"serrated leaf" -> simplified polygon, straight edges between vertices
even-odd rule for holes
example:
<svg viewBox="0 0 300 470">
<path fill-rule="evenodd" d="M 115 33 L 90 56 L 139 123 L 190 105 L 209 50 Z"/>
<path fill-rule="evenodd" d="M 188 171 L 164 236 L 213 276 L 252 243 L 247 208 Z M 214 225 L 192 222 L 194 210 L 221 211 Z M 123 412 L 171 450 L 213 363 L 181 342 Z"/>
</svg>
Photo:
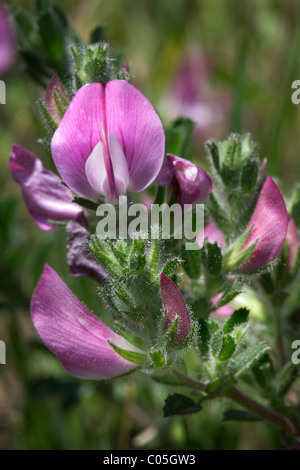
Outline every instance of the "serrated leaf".
<svg viewBox="0 0 300 470">
<path fill-rule="evenodd" d="M 226 322 L 224 325 L 223 330 L 224 333 L 229 333 L 233 331 L 235 327 L 242 326 L 240 325 L 246 326 L 248 321 L 249 315 L 249 310 L 245 308 L 240 308 L 234 312 Z"/>
<path fill-rule="evenodd" d="M 236 344 L 234 340 L 230 335 L 227 335 L 223 337 L 223 342 L 220 353 L 219 352 L 218 359 L 223 362 L 226 361 L 231 358 L 231 357 L 235 351 L 236 347 Z"/>
<path fill-rule="evenodd" d="M 260 341 L 256 341 L 256 342 L 252 344 L 247 346 L 243 351 L 239 351 L 230 361 L 230 371 L 232 376 L 238 377 L 241 375 L 251 367 L 270 349 L 265 343 Z"/>
<path fill-rule="evenodd" d="M 164 414 L 164 417 L 171 417 L 169 416 L 188 414 L 195 413 L 201 410 L 201 405 L 193 400 L 187 396 L 180 394 L 176 393 L 172 395 L 169 395 L 165 401 L 163 410 Z"/>
</svg>

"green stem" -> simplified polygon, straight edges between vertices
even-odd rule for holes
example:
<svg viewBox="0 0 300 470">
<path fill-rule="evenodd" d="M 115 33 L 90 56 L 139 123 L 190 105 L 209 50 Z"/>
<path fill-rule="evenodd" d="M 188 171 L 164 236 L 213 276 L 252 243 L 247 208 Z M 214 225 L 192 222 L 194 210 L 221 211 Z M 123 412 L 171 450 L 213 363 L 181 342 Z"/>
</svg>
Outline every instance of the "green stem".
<svg viewBox="0 0 300 470">
<path fill-rule="evenodd" d="M 224 396 L 234 401 L 248 410 L 254 413 L 263 419 L 282 429 L 283 430 L 300 438 L 300 431 L 289 419 L 282 415 L 268 408 L 249 397 L 235 387 L 232 387 L 226 391 Z"/>
</svg>

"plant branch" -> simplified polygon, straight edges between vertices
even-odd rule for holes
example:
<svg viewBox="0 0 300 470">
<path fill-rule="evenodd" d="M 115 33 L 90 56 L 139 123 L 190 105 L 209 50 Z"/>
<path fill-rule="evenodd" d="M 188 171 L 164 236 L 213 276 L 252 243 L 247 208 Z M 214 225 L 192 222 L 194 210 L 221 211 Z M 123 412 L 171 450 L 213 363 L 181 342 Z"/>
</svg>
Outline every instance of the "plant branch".
<svg viewBox="0 0 300 470">
<path fill-rule="evenodd" d="M 239 390 L 235 387 L 232 387 L 225 392 L 225 396 L 229 398 L 245 408 L 250 411 L 256 414 L 265 420 L 280 428 L 285 431 L 294 435 L 300 438 L 300 431 L 289 419 L 282 415 L 268 408 L 254 400 Z"/>
</svg>

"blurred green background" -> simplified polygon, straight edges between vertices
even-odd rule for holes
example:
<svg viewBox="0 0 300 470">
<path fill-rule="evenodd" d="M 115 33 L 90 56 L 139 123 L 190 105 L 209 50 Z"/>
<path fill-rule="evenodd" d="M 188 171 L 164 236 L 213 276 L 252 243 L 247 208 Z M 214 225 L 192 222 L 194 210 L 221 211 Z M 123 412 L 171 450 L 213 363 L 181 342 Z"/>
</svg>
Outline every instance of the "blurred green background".
<svg viewBox="0 0 300 470">
<path fill-rule="evenodd" d="M 222 423 L 222 414 L 228 403 L 210 403 L 197 415 L 170 419 L 162 418 L 162 409 L 168 390 L 148 382 L 141 376 L 104 383 L 85 382 L 74 379 L 64 372 L 59 362 L 40 342 L 31 323 L 29 307 L 30 298 L 45 263 L 51 264 L 83 302 L 99 314 L 103 309 L 92 280 L 71 277 L 65 261 L 66 236 L 63 230 L 52 233 L 41 232 L 28 215 L 18 187 L 13 181 L 8 170 L 8 159 L 12 143 L 19 143 L 38 155 L 49 168 L 53 167 L 49 157 L 37 139 L 45 135 L 36 103 L 45 91 L 33 84 L 24 72 L 21 61 L 17 59 L 12 69 L 3 77 L 7 87 L 6 105 L 0 105 L 0 182 L 1 186 L 0 211 L 0 339 L 7 343 L 7 365 L 0 365 L 0 449 L 270 449 L 281 448 L 278 431 L 263 423 Z M 300 108 L 291 103 L 292 82 L 300 78 L 300 5 L 298 1 L 261 0 L 99 0 L 60 0 L 59 5 L 63 8 L 83 38 L 88 41 L 90 31 L 98 24 L 106 25 L 108 39 L 113 48 L 123 51 L 133 75 L 133 83 L 140 88 L 155 106 L 166 124 L 173 118 L 174 85 L 182 64 L 190 55 L 201 57 L 204 72 L 195 77 L 201 91 L 197 99 L 212 115 L 210 123 L 195 136 L 195 157 L 205 166 L 204 140 L 210 137 L 223 139 L 231 132 L 251 132 L 260 145 L 261 158 L 268 157 L 267 172 L 279 177 L 287 197 L 300 175 L 300 142 L 299 136 Z M 33 2 L 16 0 L 8 2 L 31 11 Z"/>
</svg>

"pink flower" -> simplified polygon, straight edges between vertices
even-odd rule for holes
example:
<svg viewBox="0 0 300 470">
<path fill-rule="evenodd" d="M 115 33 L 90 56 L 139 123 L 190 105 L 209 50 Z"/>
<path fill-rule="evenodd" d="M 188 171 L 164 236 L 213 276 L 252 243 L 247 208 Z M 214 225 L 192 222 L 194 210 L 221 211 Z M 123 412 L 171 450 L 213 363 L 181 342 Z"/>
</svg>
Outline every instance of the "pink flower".
<svg viewBox="0 0 300 470">
<path fill-rule="evenodd" d="M 111 341 L 115 345 L 123 349 L 134 350 L 135 348 L 105 325 L 102 321 L 86 308 L 74 295 L 53 269 L 46 265 L 33 295 L 31 303 L 31 312 L 34 325 L 41 339 L 49 350 L 59 358 L 63 366 L 71 375 L 84 379 L 99 379 L 115 377 L 126 373 L 136 368 L 136 364 L 130 362 L 121 357 L 107 341 Z"/>
<path fill-rule="evenodd" d="M 216 137 L 221 134 L 224 130 L 226 118 L 229 108 L 229 100 L 228 96 L 218 90 L 213 90 L 210 85 L 212 73 L 211 66 L 207 57 L 200 49 L 192 49 L 184 52 L 185 55 L 180 62 L 180 66 L 175 73 L 171 86 L 170 92 L 166 96 L 162 104 L 166 114 L 172 118 L 185 117 L 190 119 L 195 122 L 195 137 L 205 140 L 213 136 Z"/>
<path fill-rule="evenodd" d="M 71 220 L 82 213 L 82 208 L 73 202 L 73 196 L 70 190 L 64 186 L 58 176 L 43 167 L 42 162 L 27 150 L 18 145 L 13 145 L 9 161 L 9 168 L 14 179 L 21 187 L 24 200 L 31 215 L 36 223 L 42 230 L 49 231 L 54 230 L 57 226 L 56 222 L 62 222 Z"/>
<path fill-rule="evenodd" d="M 183 298 L 180 292 L 174 283 L 163 273 L 161 273 L 160 280 L 160 287 L 163 305 L 164 309 L 166 309 L 166 320 L 165 331 L 168 331 L 174 322 L 177 316 L 178 318 L 178 325 L 177 334 L 175 342 L 176 346 L 183 341 L 190 332 L 191 325 L 189 313 L 187 307 Z"/>
<path fill-rule="evenodd" d="M 162 165 L 164 154 L 165 137 L 161 121 L 150 103 L 141 92 L 125 81 L 113 80 L 106 84 L 94 83 L 86 85 L 77 92 L 70 104 L 58 128 L 53 137 L 51 147 L 54 162 L 63 180 L 73 191 L 86 198 L 95 198 L 103 194 L 107 201 L 111 202 L 128 191 L 133 192 L 140 192 L 154 181 Z"/>
<path fill-rule="evenodd" d="M 178 201 L 180 205 L 196 203 L 199 203 L 208 197 L 212 189 L 212 181 L 206 172 L 191 162 L 182 158 L 169 154 L 168 153 L 166 161 L 161 170 L 156 180 L 157 183 L 161 186 L 169 186 L 171 189 L 176 187 L 178 192 Z"/>
<path fill-rule="evenodd" d="M 0 77 L 10 68 L 14 60 L 15 54 L 15 50 L 16 46 L 14 33 L 8 14 L 3 6 L 0 5 Z"/>
<path fill-rule="evenodd" d="M 292 267 L 293 267 L 296 260 L 297 254 L 299 247 L 299 236 L 297 228 L 293 218 L 290 216 L 288 216 L 288 225 L 286 238 L 287 246 L 287 253 L 286 264 L 289 271 Z"/>
<path fill-rule="evenodd" d="M 288 224 L 288 216 L 284 200 L 278 188 L 270 175 L 264 184 L 259 197 L 256 207 L 245 231 L 246 232 L 253 226 L 252 232 L 241 250 L 245 250 L 257 240 L 257 243 L 248 261 L 242 265 L 239 269 L 246 270 L 254 270 L 263 267 L 278 257 L 282 249 L 286 236 Z"/>
</svg>

